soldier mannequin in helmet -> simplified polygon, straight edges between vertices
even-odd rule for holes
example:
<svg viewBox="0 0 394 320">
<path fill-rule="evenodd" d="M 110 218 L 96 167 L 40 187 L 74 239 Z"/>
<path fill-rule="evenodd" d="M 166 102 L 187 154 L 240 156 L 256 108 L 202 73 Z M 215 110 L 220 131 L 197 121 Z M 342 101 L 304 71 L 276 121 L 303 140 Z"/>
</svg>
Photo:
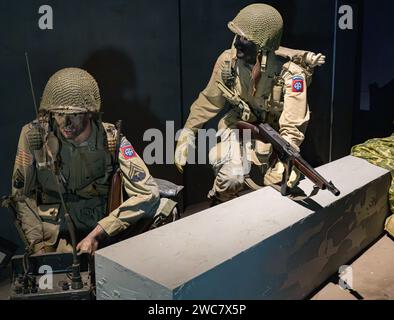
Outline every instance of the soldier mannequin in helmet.
<svg viewBox="0 0 394 320">
<path fill-rule="evenodd" d="M 223 52 L 217 60 L 209 83 L 191 106 L 190 113 L 178 141 L 175 153 L 175 163 L 179 171 L 183 173 L 183 167 L 187 161 L 189 147 L 193 145 L 196 132 L 209 120 L 214 117 L 228 104 L 231 108 L 220 121 L 219 126 L 220 143 L 210 150 L 209 158 L 214 170 L 215 176 L 214 184 L 207 197 L 216 203 L 233 199 L 244 186 L 244 177 L 247 173 L 243 161 L 244 157 L 261 168 L 265 185 L 275 184 L 281 181 L 284 168 L 282 163 L 278 162 L 270 167 L 269 160 L 272 150 L 272 145 L 253 140 L 251 144 L 241 145 L 235 129 L 237 121 L 242 120 L 250 122 L 267 122 L 298 150 L 304 139 L 304 135 L 309 118 L 309 110 L 307 102 L 307 87 L 310 82 L 314 67 L 322 65 L 325 59 L 324 55 L 311 52 L 280 47 L 283 25 L 282 17 L 277 10 L 267 4 L 252 4 L 242 9 L 228 26 L 235 36 L 232 48 Z M 287 186 L 293 187 L 299 179 L 298 171 L 292 170 Z"/>
<path fill-rule="evenodd" d="M 102 240 L 116 235 L 132 226 L 143 217 L 151 217 L 162 207 L 161 202 L 169 199 L 160 199 L 158 187 L 141 158 L 136 153 L 130 143 L 125 137 L 121 138 L 118 158 L 122 176 L 122 184 L 129 198 L 118 208 L 106 215 L 106 207 L 110 181 L 113 171 L 117 131 L 114 125 L 101 121 L 100 108 L 101 103 L 98 85 L 92 76 L 85 71 L 77 68 L 66 68 L 55 73 L 49 80 L 45 88 L 39 110 L 40 118 L 24 126 L 21 132 L 13 173 L 12 194 L 17 201 L 16 206 L 21 227 L 34 252 L 67 252 L 71 250 L 69 233 L 64 218 L 59 191 L 62 193 L 66 207 L 71 217 L 77 236 L 77 249 L 93 253 Z M 57 160 L 61 183 L 56 184 L 51 164 Z"/>
</svg>

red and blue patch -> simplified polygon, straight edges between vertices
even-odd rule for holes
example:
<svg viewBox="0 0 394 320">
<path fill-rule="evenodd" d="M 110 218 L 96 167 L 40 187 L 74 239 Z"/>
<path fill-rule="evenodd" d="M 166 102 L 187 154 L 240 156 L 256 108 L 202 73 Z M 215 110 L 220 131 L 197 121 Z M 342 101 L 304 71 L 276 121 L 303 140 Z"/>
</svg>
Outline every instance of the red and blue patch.
<svg viewBox="0 0 394 320">
<path fill-rule="evenodd" d="M 292 92 L 301 93 L 304 91 L 304 81 L 303 77 L 299 76 L 294 76 L 292 79 Z"/>
<path fill-rule="evenodd" d="M 134 157 L 136 156 L 136 152 L 135 151 L 131 145 L 131 144 L 127 145 L 126 145 L 120 148 L 122 154 L 125 159 L 129 159 Z"/>
</svg>

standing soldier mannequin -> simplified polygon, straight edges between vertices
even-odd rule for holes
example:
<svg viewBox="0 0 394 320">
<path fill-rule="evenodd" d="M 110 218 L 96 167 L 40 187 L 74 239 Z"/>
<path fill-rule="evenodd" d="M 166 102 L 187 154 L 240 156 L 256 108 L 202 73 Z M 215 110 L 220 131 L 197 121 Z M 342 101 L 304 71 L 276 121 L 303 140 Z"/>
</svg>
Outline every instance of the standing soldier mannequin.
<svg viewBox="0 0 394 320">
<path fill-rule="evenodd" d="M 230 111 L 219 121 L 218 132 L 220 143 L 210 150 L 209 158 L 215 173 L 215 179 L 213 187 L 207 196 L 216 203 L 233 199 L 244 186 L 244 177 L 248 174 L 249 166 L 243 165 L 245 158 L 260 167 L 264 176 L 264 185 L 276 184 L 281 181 L 284 167 L 281 161 L 270 167 L 269 160 L 272 150 L 271 145 L 254 140 L 249 144 L 242 145 L 235 129 L 237 121 L 242 120 L 250 122 L 267 122 L 280 133 L 282 137 L 298 150 L 304 139 L 304 135 L 309 118 L 309 110 L 307 102 L 307 87 L 310 83 L 314 67 L 322 65 L 325 59 L 323 55 L 311 52 L 280 47 L 283 25 L 282 17 L 277 10 L 267 4 L 253 4 L 243 8 L 228 26 L 235 36 L 232 48 L 223 52 L 217 60 L 209 83 L 192 105 L 189 116 L 178 140 L 175 155 L 175 163 L 179 171 L 183 172 L 183 167 L 187 161 L 189 147 L 193 146 L 196 132 L 209 120 L 217 115 L 228 103 L 231 107 Z M 288 186 L 293 187 L 299 179 L 299 173 L 294 170 L 289 177 Z"/>
<path fill-rule="evenodd" d="M 16 202 L 17 215 L 22 229 L 31 247 L 33 252 L 71 251 L 70 236 L 64 216 L 64 210 L 59 192 L 61 193 L 75 229 L 78 243 L 77 249 L 93 253 L 101 241 L 114 236 L 134 225 L 139 219 L 153 217 L 158 210 L 173 210 L 168 207 L 174 204 L 160 200 L 158 187 L 143 161 L 136 153 L 130 143 L 125 137 L 121 137 L 118 153 L 118 161 L 122 176 L 122 185 L 129 198 L 118 207 L 107 215 L 106 210 L 110 181 L 114 170 L 117 130 L 115 126 L 101 121 L 100 107 L 101 103 L 98 85 L 92 76 L 85 71 L 77 68 L 65 68 L 55 73 L 49 80 L 45 88 L 39 110 L 39 119 L 24 126 L 20 136 L 13 174 L 12 194 Z M 56 166 L 60 183 L 56 183 L 54 171 Z"/>
</svg>

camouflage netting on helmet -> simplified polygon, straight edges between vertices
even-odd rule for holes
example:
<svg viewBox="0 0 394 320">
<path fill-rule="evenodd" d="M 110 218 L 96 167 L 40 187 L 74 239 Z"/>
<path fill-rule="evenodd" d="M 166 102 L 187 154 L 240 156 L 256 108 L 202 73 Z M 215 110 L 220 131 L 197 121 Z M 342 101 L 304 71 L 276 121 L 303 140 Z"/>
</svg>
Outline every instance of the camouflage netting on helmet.
<svg viewBox="0 0 394 320">
<path fill-rule="evenodd" d="M 72 113 L 81 112 L 99 112 L 101 104 L 99 89 L 96 81 L 89 73 L 84 70 L 77 68 L 65 68 L 57 72 L 48 80 L 41 100 L 40 111 L 55 111 Z"/>
<path fill-rule="evenodd" d="M 393 214 L 394 212 L 394 132 L 391 136 L 384 138 L 379 138 L 371 139 L 362 144 L 354 146 L 351 151 L 351 155 L 365 159 L 369 162 L 373 164 L 381 167 L 390 171 L 391 172 L 392 180 L 391 186 L 389 190 L 389 198 L 390 208 Z M 394 235 L 394 215 L 393 215 L 386 219 L 385 228 L 393 237 Z"/>
<path fill-rule="evenodd" d="M 229 29 L 236 34 L 244 37 L 248 40 L 254 42 L 260 49 L 269 50 L 276 50 L 279 48 L 283 29 L 283 20 L 279 12 L 274 8 L 265 4 L 252 4 L 242 9 L 232 21 L 228 23 Z"/>
</svg>

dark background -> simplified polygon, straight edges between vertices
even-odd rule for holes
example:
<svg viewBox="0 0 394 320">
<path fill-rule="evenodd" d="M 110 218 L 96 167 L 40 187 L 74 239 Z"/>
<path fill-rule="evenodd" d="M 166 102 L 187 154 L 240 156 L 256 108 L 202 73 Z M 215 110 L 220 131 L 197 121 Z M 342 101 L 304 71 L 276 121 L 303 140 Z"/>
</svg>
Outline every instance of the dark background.
<svg viewBox="0 0 394 320">
<path fill-rule="evenodd" d="M 0 162 L 1 177 L 0 196 L 10 192 L 11 176 L 20 128 L 35 117 L 33 104 L 26 69 L 24 53 L 28 51 L 35 92 L 38 101 L 49 77 L 59 69 L 72 66 L 86 68 L 99 82 L 103 102 L 104 120 L 112 122 L 122 118 L 125 132 L 140 156 L 147 143 L 142 140 L 144 131 L 154 127 L 164 132 L 166 120 L 174 120 L 176 129 L 181 128 L 188 115 L 191 104 L 208 82 L 214 63 L 221 52 L 230 47 L 234 35 L 227 29 L 227 24 L 241 8 L 254 1 L 232 0 L 173 0 L 159 1 L 125 0 L 18 1 L 0 0 L 0 141 L 1 145 Z M 312 117 L 302 149 L 303 156 L 315 167 L 349 154 L 351 146 L 369 138 L 386 136 L 392 133 L 394 81 L 393 45 L 394 41 L 392 20 L 393 2 L 383 1 L 284 0 L 266 2 L 276 7 L 283 15 L 285 26 L 282 45 L 294 48 L 324 53 L 327 57 L 326 64 L 316 70 L 308 95 Z M 153 176 L 186 185 L 185 204 L 189 205 L 205 200 L 214 179 L 209 165 L 188 166 L 183 176 L 178 173 L 173 165 L 154 164 L 149 166 Z M 350 4 L 354 11 L 354 29 L 343 31 L 336 27 L 336 11 L 341 4 Z M 17 242 L 17 236 L 12 224 L 11 215 L 4 209 L 0 209 L 0 236 Z M 54 30 L 40 30 L 38 8 L 45 4 L 52 5 Z M 218 118 L 208 123 L 207 127 L 216 128 Z"/>
</svg>

